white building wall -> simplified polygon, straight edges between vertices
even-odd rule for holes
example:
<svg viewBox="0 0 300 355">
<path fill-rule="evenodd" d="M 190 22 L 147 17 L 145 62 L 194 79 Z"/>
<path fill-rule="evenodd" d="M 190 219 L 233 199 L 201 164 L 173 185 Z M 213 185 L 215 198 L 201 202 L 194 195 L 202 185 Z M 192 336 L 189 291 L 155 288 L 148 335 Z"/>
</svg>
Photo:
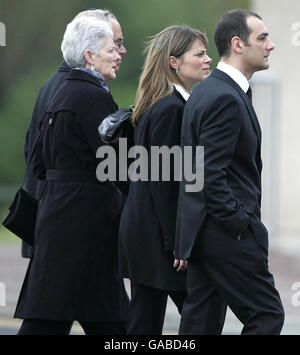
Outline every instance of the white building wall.
<svg viewBox="0 0 300 355">
<path fill-rule="evenodd" d="M 289 244 L 289 248 L 296 244 L 300 245 L 300 0 L 273 0 L 269 1 L 263 0 L 252 0 L 252 9 L 262 17 L 265 24 L 270 33 L 270 37 L 276 46 L 275 50 L 271 55 L 270 62 L 271 66 L 268 73 L 278 79 L 280 92 L 278 106 L 278 115 L 279 119 L 278 126 L 278 137 L 276 141 L 272 142 L 272 145 L 276 144 L 278 153 L 278 161 L 276 165 L 278 182 L 277 187 L 273 193 L 278 196 L 276 204 L 277 212 L 277 222 L 275 227 L 279 234 L 281 247 Z M 263 147 L 263 157 L 269 156 L 266 150 L 271 146 L 266 141 Z M 257 100 L 258 106 L 263 105 L 264 98 L 260 96 Z M 264 117 L 260 117 L 263 129 L 264 127 Z M 258 79 L 260 75 L 264 75 L 266 73 L 259 73 L 255 75 Z M 264 136 L 268 137 L 268 132 L 263 132 Z M 269 199 L 264 203 L 268 204 L 270 195 L 265 197 Z M 265 160 L 265 166 L 269 165 Z"/>
</svg>

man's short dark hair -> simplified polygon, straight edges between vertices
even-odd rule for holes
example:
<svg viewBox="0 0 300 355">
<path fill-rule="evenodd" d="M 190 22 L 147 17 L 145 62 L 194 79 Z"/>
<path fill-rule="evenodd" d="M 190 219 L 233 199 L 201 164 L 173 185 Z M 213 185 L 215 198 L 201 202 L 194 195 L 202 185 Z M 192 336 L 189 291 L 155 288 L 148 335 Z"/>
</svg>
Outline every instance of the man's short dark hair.
<svg viewBox="0 0 300 355">
<path fill-rule="evenodd" d="M 218 24 L 214 34 L 214 40 L 218 50 L 220 57 L 226 56 L 227 58 L 231 52 L 231 41 L 233 37 L 237 36 L 248 46 L 248 41 L 251 31 L 247 24 L 247 18 L 253 16 L 263 20 L 259 15 L 249 10 L 241 10 L 240 9 L 236 10 L 230 11 L 224 14 Z"/>
</svg>

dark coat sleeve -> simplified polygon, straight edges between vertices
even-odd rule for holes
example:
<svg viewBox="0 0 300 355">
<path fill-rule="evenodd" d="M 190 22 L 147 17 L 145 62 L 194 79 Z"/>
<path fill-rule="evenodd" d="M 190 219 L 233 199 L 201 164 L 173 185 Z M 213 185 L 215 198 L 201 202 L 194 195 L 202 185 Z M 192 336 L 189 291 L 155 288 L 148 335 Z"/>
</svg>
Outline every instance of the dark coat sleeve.
<svg viewBox="0 0 300 355">
<path fill-rule="evenodd" d="M 43 111 L 40 103 L 42 95 L 42 88 L 41 90 L 36 101 L 33 112 L 30 125 L 26 133 L 26 137 L 24 149 L 25 160 L 27 165 L 28 165 L 30 157 L 30 153 L 31 154 L 37 139 L 38 133 L 39 135 L 39 130 L 41 127 L 40 123 L 42 120 Z"/>
<path fill-rule="evenodd" d="M 151 190 L 157 215 L 163 232 L 165 250 L 173 252 L 175 247 L 175 232 L 179 183 L 173 179 L 175 175 L 173 160 L 171 158 L 170 171 L 170 181 L 151 181 Z M 180 140 L 181 124 L 183 112 L 183 104 L 173 102 L 164 108 L 161 112 L 156 114 L 154 122 L 152 126 L 150 140 L 151 146 L 165 146 L 169 148 L 176 146 L 180 146 Z M 159 167 L 162 172 L 162 165 L 160 160 Z M 176 175 L 178 176 L 179 172 L 178 170 Z"/>
<path fill-rule="evenodd" d="M 101 90 L 91 101 L 89 111 L 86 116 L 84 120 L 81 121 L 81 126 L 84 137 L 95 154 L 96 158 L 96 153 L 99 147 L 104 144 L 101 140 L 98 132 L 98 128 L 101 123 L 106 116 L 117 110 L 116 106 L 110 95 Z"/>
<path fill-rule="evenodd" d="M 227 169 L 231 164 L 235 151 L 241 125 L 241 109 L 237 100 L 233 95 L 225 94 L 215 100 L 207 107 L 201 129 L 199 145 L 204 146 L 204 185 L 203 194 L 207 210 L 210 215 L 234 237 L 244 232 L 248 225 L 249 221 L 249 217 L 241 204 L 240 204 L 227 182 Z"/>
<path fill-rule="evenodd" d="M 37 137 L 35 137 L 35 143 L 33 147 L 32 148 L 32 152 L 30 152 L 30 155 L 28 163 L 33 172 L 37 179 L 41 180 L 45 180 L 46 178 L 46 169 L 43 158 L 43 137 L 46 133 L 47 130 L 49 126 L 49 120 L 51 119 L 51 115 L 47 114 L 46 112 L 43 122 L 40 122 L 40 126 L 39 131 L 37 134 Z"/>
</svg>

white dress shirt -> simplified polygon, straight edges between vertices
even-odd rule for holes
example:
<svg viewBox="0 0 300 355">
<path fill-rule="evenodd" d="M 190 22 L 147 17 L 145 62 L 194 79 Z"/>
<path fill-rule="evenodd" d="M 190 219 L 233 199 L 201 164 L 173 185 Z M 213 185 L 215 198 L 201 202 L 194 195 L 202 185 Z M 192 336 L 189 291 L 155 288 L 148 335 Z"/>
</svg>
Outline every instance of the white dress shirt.
<svg viewBox="0 0 300 355">
<path fill-rule="evenodd" d="M 224 72 L 234 80 L 242 89 L 246 94 L 250 86 L 248 81 L 246 77 L 237 69 L 232 66 L 227 64 L 223 62 L 219 62 L 217 68 L 218 69 Z"/>
<path fill-rule="evenodd" d="M 190 95 L 186 90 L 185 88 L 178 84 L 173 83 L 173 84 L 178 92 L 180 93 L 185 100 L 185 101 L 189 101 L 188 100 L 190 96 Z"/>
</svg>

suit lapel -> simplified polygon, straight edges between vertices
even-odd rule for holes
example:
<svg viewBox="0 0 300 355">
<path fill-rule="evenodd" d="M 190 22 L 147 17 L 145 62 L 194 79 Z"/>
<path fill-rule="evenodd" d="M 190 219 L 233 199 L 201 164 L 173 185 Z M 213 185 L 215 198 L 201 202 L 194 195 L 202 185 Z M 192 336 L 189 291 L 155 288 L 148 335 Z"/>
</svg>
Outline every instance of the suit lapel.
<svg viewBox="0 0 300 355">
<path fill-rule="evenodd" d="M 253 124 L 257 135 L 258 135 L 259 141 L 259 146 L 261 146 L 262 134 L 260 125 L 256 114 L 252 104 L 249 98 L 244 92 L 245 91 L 241 90 L 242 92 L 243 93 L 239 92 L 246 105 L 252 119 Z"/>
<path fill-rule="evenodd" d="M 229 76 L 225 73 L 219 70 L 220 69 L 215 69 L 212 73 L 211 75 L 217 78 L 226 82 L 234 88 L 239 94 L 245 103 L 246 106 L 252 121 L 254 129 L 258 137 L 259 143 L 259 147 L 261 147 L 262 134 L 260 125 L 256 114 L 252 104 L 248 96 L 234 80 Z"/>
</svg>

